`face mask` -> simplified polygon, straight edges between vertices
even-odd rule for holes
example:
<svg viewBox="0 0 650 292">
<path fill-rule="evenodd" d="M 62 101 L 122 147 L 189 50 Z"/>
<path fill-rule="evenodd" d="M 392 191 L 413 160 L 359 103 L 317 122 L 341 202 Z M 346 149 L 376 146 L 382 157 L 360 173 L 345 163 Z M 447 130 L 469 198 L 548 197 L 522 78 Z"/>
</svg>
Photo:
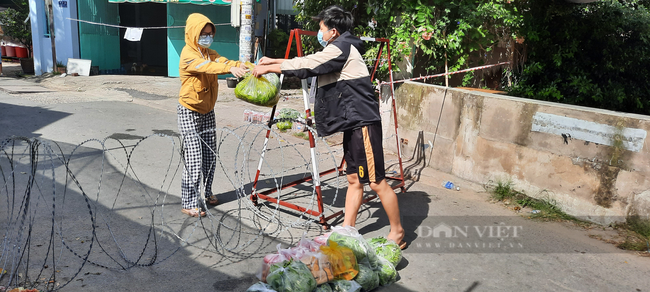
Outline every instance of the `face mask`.
<svg viewBox="0 0 650 292">
<path fill-rule="evenodd" d="M 323 32 L 319 30 L 318 34 L 317 35 L 318 42 L 324 47 L 326 47 L 328 45 L 329 41 L 323 40 Z M 332 30 L 328 30 L 328 32 L 330 31 Z"/>
<path fill-rule="evenodd" d="M 198 45 L 204 48 L 209 48 L 211 45 L 213 41 L 213 37 L 208 35 L 204 35 L 206 36 L 200 36 L 198 41 Z"/>
</svg>

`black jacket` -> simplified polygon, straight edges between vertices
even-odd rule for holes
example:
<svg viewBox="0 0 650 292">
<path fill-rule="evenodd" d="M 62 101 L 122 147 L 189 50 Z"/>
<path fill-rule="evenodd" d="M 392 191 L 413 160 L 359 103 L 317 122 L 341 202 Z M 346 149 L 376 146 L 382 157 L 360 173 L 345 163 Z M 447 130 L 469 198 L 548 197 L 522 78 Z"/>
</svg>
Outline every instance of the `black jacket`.
<svg viewBox="0 0 650 292">
<path fill-rule="evenodd" d="M 288 76 L 294 76 L 304 79 L 308 77 L 318 76 L 318 88 L 316 94 L 315 108 L 316 128 L 319 136 L 327 136 L 337 132 L 350 130 L 381 121 L 378 102 L 374 95 L 374 91 L 367 67 L 362 57 L 363 51 L 361 45 L 362 41 L 348 32 L 345 32 L 321 51 L 315 54 L 284 61 L 281 66 L 282 73 Z"/>
</svg>

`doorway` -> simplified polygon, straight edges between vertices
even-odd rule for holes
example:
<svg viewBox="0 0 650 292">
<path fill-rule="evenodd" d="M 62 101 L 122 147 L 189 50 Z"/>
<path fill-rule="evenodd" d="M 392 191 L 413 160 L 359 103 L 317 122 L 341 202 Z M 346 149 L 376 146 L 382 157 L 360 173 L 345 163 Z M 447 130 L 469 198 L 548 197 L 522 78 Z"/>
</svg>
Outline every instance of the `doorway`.
<svg viewBox="0 0 650 292">
<path fill-rule="evenodd" d="M 120 27 L 120 60 L 121 66 L 126 72 L 126 74 L 139 75 L 162 76 L 167 76 L 168 65 L 167 54 L 167 29 L 144 29 L 140 41 L 131 41 L 124 39 L 125 29 Z M 120 25 L 130 27 L 165 27 L 167 24 L 167 8 L 165 3 L 119 3 L 119 9 Z"/>
</svg>

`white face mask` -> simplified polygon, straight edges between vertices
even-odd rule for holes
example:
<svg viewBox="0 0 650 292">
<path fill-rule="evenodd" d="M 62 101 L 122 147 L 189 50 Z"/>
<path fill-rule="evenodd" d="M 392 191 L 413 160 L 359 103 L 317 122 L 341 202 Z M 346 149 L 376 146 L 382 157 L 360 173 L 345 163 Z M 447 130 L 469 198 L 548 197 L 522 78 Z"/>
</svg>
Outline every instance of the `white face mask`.
<svg viewBox="0 0 650 292">
<path fill-rule="evenodd" d="M 203 36 L 199 36 L 198 45 L 204 48 L 209 48 L 213 42 L 213 37 L 209 35 L 205 35 Z"/>
</svg>

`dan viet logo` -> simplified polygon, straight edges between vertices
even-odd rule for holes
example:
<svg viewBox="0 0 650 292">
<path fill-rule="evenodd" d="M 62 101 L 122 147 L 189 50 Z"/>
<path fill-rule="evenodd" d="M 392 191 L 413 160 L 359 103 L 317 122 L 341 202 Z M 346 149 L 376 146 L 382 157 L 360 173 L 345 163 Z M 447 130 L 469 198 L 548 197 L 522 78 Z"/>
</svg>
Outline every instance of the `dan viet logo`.
<svg viewBox="0 0 650 292">
<path fill-rule="evenodd" d="M 519 249 L 523 249 L 523 244 L 519 240 L 523 232 L 523 226 L 507 225 L 504 222 L 496 225 L 465 225 L 461 226 L 457 225 L 449 225 L 442 222 L 432 227 L 423 225 L 417 228 L 416 233 L 419 240 L 415 243 L 415 247 L 421 249 Z"/>
</svg>

